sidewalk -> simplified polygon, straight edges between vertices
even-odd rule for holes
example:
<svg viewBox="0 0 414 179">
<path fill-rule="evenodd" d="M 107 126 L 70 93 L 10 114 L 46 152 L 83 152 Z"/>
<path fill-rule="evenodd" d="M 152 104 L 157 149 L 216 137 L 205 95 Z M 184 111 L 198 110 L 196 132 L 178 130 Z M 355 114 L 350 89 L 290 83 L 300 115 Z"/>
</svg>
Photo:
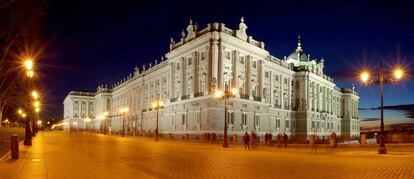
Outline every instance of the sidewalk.
<svg viewBox="0 0 414 179">
<path fill-rule="evenodd" d="M 47 178 L 47 172 L 45 163 L 44 159 L 44 155 L 43 146 L 39 139 L 43 136 L 39 135 L 32 141 L 34 146 L 29 147 L 22 145 L 19 146 L 20 151 L 19 155 L 20 155 L 18 160 L 11 159 L 10 152 L 3 156 L 0 161 L 0 179 L 6 179 L 29 178 Z"/>
</svg>

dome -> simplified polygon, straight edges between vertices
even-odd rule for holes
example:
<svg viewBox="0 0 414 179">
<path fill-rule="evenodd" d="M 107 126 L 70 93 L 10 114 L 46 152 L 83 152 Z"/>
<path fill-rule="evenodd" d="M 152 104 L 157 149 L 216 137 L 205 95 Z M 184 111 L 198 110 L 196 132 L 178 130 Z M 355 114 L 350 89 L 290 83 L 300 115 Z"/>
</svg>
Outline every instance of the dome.
<svg viewBox="0 0 414 179">
<path fill-rule="evenodd" d="M 305 54 L 302 50 L 296 50 L 295 52 L 288 56 L 288 59 L 291 59 L 304 62 L 308 62 L 309 61 L 308 56 L 309 55 Z"/>
</svg>

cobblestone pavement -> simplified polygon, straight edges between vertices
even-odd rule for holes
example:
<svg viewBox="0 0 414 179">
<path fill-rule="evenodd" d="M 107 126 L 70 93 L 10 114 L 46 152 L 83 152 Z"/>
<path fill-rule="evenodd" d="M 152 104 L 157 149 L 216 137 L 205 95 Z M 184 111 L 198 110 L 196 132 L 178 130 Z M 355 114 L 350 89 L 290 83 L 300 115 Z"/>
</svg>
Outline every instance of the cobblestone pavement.
<svg viewBox="0 0 414 179">
<path fill-rule="evenodd" d="M 231 145 L 228 149 L 222 148 L 220 144 L 213 144 L 198 142 L 193 142 L 162 140 L 155 142 L 151 138 L 139 137 L 129 137 L 123 138 L 116 136 L 110 136 L 76 133 L 70 134 L 59 132 L 43 132 L 34 139 L 32 148 L 23 148 L 28 152 L 23 152 L 22 159 L 15 161 L 0 162 L 0 177 L 13 178 L 152 178 L 297 178 L 414 178 L 414 154 L 410 147 L 400 147 L 399 152 L 391 152 L 387 155 L 377 155 L 375 151 L 369 148 L 357 147 L 344 147 L 333 151 L 322 147 L 316 148 L 302 146 L 283 148 L 259 146 L 256 150 L 245 151 L 242 145 Z M 15 172 L 6 171 L 10 165 L 16 165 L 12 168 L 21 168 Z"/>
</svg>

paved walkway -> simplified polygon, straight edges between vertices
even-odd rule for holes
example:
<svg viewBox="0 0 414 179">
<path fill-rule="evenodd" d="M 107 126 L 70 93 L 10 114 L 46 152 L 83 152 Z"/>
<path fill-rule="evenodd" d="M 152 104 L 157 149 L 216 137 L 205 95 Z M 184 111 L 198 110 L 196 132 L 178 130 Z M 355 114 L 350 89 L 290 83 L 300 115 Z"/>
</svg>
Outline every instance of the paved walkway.
<svg viewBox="0 0 414 179">
<path fill-rule="evenodd" d="M 280 149 L 274 147 L 268 147 L 260 146 L 257 150 L 245 151 L 241 145 L 232 145 L 227 149 L 222 148 L 219 144 L 210 144 L 198 142 L 170 141 L 162 140 L 155 143 L 151 138 L 137 137 L 129 137 L 123 138 L 116 136 L 109 136 L 77 133 L 69 134 L 61 132 L 41 132 L 33 141 L 33 147 L 21 147 L 20 160 L 6 160 L 0 161 L 0 177 L 9 179 L 18 178 L 66 178 L 70 179 L 77 178 L 414 178 L 414 153 L 412 145 L 389 146 L 390 155 L 377 155 L 374 147 L 341 147 L 335 151 L 320 147 L 315 155 L 316 148 L 300 146 Z"/>
</svg>

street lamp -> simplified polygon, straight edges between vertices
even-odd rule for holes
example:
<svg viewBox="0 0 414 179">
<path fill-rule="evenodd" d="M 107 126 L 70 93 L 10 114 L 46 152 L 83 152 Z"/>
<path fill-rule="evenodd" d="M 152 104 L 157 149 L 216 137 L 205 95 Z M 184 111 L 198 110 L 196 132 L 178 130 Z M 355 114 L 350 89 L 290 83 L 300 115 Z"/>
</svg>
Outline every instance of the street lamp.
<svg viewBox="0 0 414 179">
<path fill-rule="evenodd" d="M 157 101 L 156 99 L 156 101 L 152 103 L 152 107 L 156 110 L 156 124 L 155 135 L 155 139 L 153 140 L 158 141 L 159 141 L 159 132 L 158 121 L 159 116 L 158 112 L 159 114 L 159 110 L 163 105 L 163 101 L 162 101 L 158 99 Z"/>
<path fill-rule="evenodd" d="M 124 116 L 129 110 L 129 108 L 128 107 L 124 107 L 119 110 L 122 116 L 122 137 L 125 137 L 125 121 Z"/>
<path fill-rule="evenodd" d="M 34 75 L 34 70 L 33 72 L 34 67 L 34 63 L 32 59 L 29 58 L 29 59 L 24 60 L 23 63 L 24 67 L 26 71 L 27 81 L 28 88 L 30 88 L 30 80 Z M 33 145 L 32 144 L 32 136 L 35 136 L 34 129 L 35 124 L 34 123 L 34 118 L 33 121 L 33 125 L 32 123 L 33 130 L 31 133 L 30 126 L 30 119 L 27 119 L 26 121 L 25 132 L 25 136 L 24 145 L 29 146 Z"/>
<path fill-rule="evenodd" d="M 214 94 L 214 97 L 220 99 L 224 99 L 224 119 L 224 136 L 223 147 L 227 148 L 228 146 L 228 142 L 227 131 L 228 127 L 227 116 L 227 100 L 230 98 L 235 97 L 238 93 L 238 92 L 237 88 L 233 88 L 230 90 L 226 87 L 224 92 L 223 92 L 220 90 L 216 90 Z"/>
<path fill-rule="evenodd" d="M 383 65 L 382 58 L 380 61 L 378 78 L 376 79 L 371 79 L 370 74 L 369 72 L 365 70 L 361 72 L 361 73 L 360 77 L 362 82 L 366 85 L 371 84 L 380 86 L 380 113 L 381 119 L 380 117 L 381 122 L 380 127 L 380 142 L 379 147 L 378 154 L 385 154 L 387 153 L 385 145 L 384 121 L 383 98 L 383 88 L 384 82 L 387 83 L 394 83 L 400 81 L 404 75 L 404 71 L 400 68 L 397 68 L 393 70 L 393 77 L 386 78 L 383 71 Z"/>
</svg>

